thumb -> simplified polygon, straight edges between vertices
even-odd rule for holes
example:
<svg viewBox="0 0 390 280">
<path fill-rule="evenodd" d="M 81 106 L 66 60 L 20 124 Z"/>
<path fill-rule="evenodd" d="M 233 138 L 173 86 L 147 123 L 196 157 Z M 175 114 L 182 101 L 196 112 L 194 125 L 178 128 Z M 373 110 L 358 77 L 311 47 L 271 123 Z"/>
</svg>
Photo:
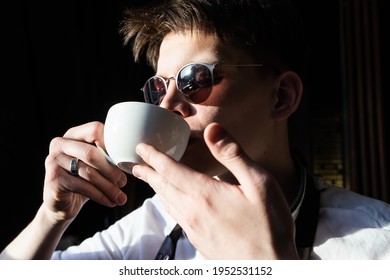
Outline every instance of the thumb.
<svg viewBox="0 0 390 280">
<path fill-rule="evenodd" d="M 206 127 L 204 134 L 205 141 L 213 156 L 232 173 L 242 186 L 242 187 L 254 185 L 255 181 L 260 180 L 261 182 L 266 179 L 267 175 L 266 171 L 256 164 L 244 151 L 236 141 L 220 124 L 212 123 Z"/>
</svg>

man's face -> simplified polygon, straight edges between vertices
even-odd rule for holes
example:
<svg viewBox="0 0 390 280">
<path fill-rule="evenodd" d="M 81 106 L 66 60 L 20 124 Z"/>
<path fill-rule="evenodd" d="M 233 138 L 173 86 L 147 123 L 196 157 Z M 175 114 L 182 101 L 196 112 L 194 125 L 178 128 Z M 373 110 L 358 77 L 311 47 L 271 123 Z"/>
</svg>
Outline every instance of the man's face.
<svg viewBox="0 0 390 280">
<path fill-rule="evenodd" d="M 215 176 L 224 173 L 225 169 L 212 157 L 203 139 L 203 132 L 206 126 L 212 122 L 219 122 L 237 140 L 246 152 L 255 160 L 260 162 L 268 147 L 272 138 L 273 130 L 272 110 L 276 99 L 273 88 L 273 81 L 270 77 L 265 79 L 265 74 L 256 67 L 234 67 L 230 66 L 224 67 L 223 64 L 235 65 L 261 63 L 261 61 L 253 61 L 241 51 L 229 46 L 223 46 L 217 38 L 211 35 L 193 32 L 194 33 L 171 33 L 166 36 L 161 45 L 157 71 L 156 75 L 166 78 L 175 77 L 180 68 L 186 64 L 200 62 L 198 63 L 221 64 L 214 69 L 214 84 L 209 97 L 200 104 L 191 103 L 176 87 L 175 80 L 170 81 L 167 93 L 160 105 L 179 114 L 187 121 L 191 128 L 191 137 L 186 152 L 181 161 L 196 170 Z"/>
</svg>

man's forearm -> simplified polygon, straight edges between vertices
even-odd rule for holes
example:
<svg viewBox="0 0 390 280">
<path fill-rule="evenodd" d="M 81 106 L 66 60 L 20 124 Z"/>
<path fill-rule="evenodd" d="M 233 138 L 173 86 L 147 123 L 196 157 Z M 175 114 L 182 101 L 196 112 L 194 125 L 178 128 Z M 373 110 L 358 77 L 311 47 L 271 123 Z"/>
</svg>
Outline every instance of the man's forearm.
<svg viewBox="0 0 390 280">
<path fill-rule="evenodd" d="M 55 224 L 47 217 L 42 205 L 33 220 L 28 225 L 0 254 L 0 259 L 50 259 L 51 256 L 64 232 L 69 225 L 71 221 L 64 222 L 59 224 Z"/>
</svg>

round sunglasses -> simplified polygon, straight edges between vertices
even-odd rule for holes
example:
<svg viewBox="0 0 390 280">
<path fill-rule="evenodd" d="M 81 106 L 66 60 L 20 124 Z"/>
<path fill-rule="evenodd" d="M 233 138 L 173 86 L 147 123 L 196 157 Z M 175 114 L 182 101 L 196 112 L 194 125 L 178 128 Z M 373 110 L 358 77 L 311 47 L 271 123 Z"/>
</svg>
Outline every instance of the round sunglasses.
<svg viewBox="0 0 390 280">
<path fill-rule="evenodd" d="M 147 80 L 142 89 L 144 96 L 145 102 L 157 105 L 161 104 L 162 101 L 167 92 L 168 87 L 170 80 L 174 79 L 176 82 L 176 86 L 179 91 L 186 96 L 186 97 L 190 102 L 198 104 L 206 100 L 211 93 L 214 82 L 214 68 L 222 66 L 218 64 L 196 63 L 191 63 L 183 66 L 178 72 L 175 77 L 164 78 L 159 76 L 153 76 Z M 260 67 L 265 66 L 262 64 L 244 64 L 236 65 L 228 64 L 230 65 L 223 64 L 222 67 Z"/>
</svg>

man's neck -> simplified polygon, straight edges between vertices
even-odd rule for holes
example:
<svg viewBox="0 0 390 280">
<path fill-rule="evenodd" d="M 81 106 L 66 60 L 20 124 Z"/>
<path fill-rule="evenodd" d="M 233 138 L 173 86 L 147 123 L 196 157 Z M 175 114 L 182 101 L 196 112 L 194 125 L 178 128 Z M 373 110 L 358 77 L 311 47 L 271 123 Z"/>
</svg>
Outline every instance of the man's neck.
<svg viewBox="0 0 390 280">
<path fill-rule="evenodd" d="M 262 168 L 264 168 L 273 174 L 274 177 L 277 181 L 289 205 L 291 205 L 299 193 L 302 178 L 301 177 L 299 163 L 295 161 L 291 158 L 288 163 L 283 164 L 284 168 L 280 168 L 280 164 L 278 168 L 267 167 L 262 165 Z M 240 184 L 234 175 L 230 171 L 222 174 L 215 177 L 216 179 L 232 184 Z"/>
</svg>

